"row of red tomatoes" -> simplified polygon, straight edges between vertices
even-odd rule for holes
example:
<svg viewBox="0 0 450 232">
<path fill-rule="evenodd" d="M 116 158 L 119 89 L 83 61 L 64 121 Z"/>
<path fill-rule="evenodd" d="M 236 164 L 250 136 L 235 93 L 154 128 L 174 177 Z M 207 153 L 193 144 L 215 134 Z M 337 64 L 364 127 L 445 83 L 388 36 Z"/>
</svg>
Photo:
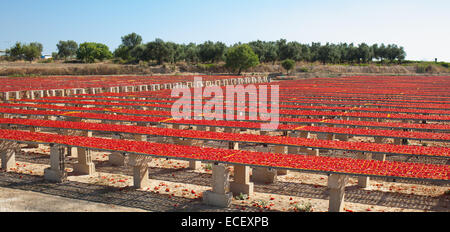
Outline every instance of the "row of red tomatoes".
<svg viewBox="0 0 450 232">
<path fill-rule="evenodd" d="M 198 120 L 170 120 L 170 112 L 162 111 L 154 111 L 154 117 L 141 116 L 137 115 L 125 115 L 93 113 L 77 111 L 75 110 L 84 110 L 88 109 L 93 112 L 100 112 L 109 111 L 115 113 L 135 114 L 136 110 L 122 109 L 87 108 L 77 107 L 68 107 L 54 106 L 47 108 L 54 109 L 59 109 L 72 110 L 76 112 L 51 111 L 10 109 L 0 108 L 0 112 L 14 114 L 51 115 L 70 116 L 72 117 L 109 120 L 147 122 L 164 122 L 168 123 L 198 125 L 231 127 L 257 129 L 261 129 L 261 123 L 257 122 L 235 121 Z M 359 128 L 355 128 L 307 126 L 289 125 L 282 124 L 278 126 L 278 130 L 293 130 L 297 131 L 352 135 L 363 136 L 378 136 L 392 138 L 405 138 L 427 140 L 431 140 L 450 141 L 450 134 L 446 133 L 420 132 L 396 130 L 363 129 Z M 334 123 L 338 124 L 344 122 L 348 123 L 351 121 L 333 120 L 304 120 L 304 122 L 314 123 L 323 122 L 330 124 Z M 370 122 L 360 121 L 354 121 L 354 124 L 367 127 Z M 29 105 L 21 104 L 22 108 Z M 33 107 L 40 107 L 38 104 Z M 4 105 L 0 103 L 0 107 Z M 18 104 L 12 106 L 20 106 Z"/>
<path fill-rule="evenodd" d="M 282 154 L 242 151 L 236 151 L 224 149 L 195 147 L 125 140 L 115 140 L 100 138 L 58 135 L 54 134 L 36 133 L 13 130 L 0 130 L 0 139 L 41 142 L 84 147 L 94 149 L 102 149 L 134 153 L 153 155 L 163 157 L 189 159 L 259 166 L 264 166 L 276 168 L 286 168 L 299 170 L 353 174 L 411 178 L 422 179 L 449 180 L 450 174 L 450 166 L 446 165 L 438 165 L 418 163 L 411 163 L 384 161 L 366 160 L 362 160 L 347 158 L 341 158 Z"/>
<path fill-rule="evenodd" d="M 279 110 L 279 115 L 292 116 L 316 116 L 339 117 L 373 118 L 392 119 L 402 119 L 425 120 L 450 121 L 450 116 L 442 115 L 432 115 L 410 114 L 397 114 L 375 113 L 353 112 L 335 112 L 325 111 L 303 110 Z M 67 101 L 43 100 L 30 100 L 17 100 L 23 102 L 43 103 L 58 104 L 85 105 L 105 106 L 106 107 L 116 106 L 114 107 L 153 107 L 166 109 L 171 110 L 173 105 L 161 104 L 149 104 L 127 103 L 126 102 L 120 103 L 105 102 Z M 240 111 L 245 112 L 253 112 L 258 113 L 258 109 L 252 108 L 248 109 L 248 108 L 241 109 L 238 107 L 233 107 L 234 112 Z M 223 108 L 227 110 L 232 110 L 224 104 Z M 184 107 L 189 107 L 187 108 L 192 109 L 191 105 L 184 105 Z"/>
<path fill-rule="evenodd" d="M 333 141 L 281 136 L 272 136 L 248 134 L 228 133 L 224 133 L 208 131 L 184 130 L 152 127 L 121 125 L 102 124 L 81 122 L 61 121 L 57 121 L 30 119 L 6 119 L 0 118 L 0 124 L 16 124 L 40 127 L 49 127 L 81 130 L 102 131 L 152 135 L 153 136 L 176 137 L 207 140 L 213 140 L 273 144 L 288 146 L 292 146 L 328 149 L 337 150 L 345 150 L 365 152 L 373 152 L 391 154 L 402 154 L 426 156 L 450 157 L 450 148 L 442 147 L 432 147 L 384 144 L 361 142 Z"/>
<path fill-rule="evenodd" d="M 343 107 L 317 106 L 295 105 L 291 105 L 277 104 L 279 105 L 266 104 L 269 108 L 273 106 L 277 107 L 281 109 L 285 108 L 290 109 L 302 109 L 307 110 L 328 111 L 332 111 L 336 110 L 343 111 L 381 112 L 392 113 L 403 113 L 426 114 L 442 114 L 446 115 L 450 114 L 450 110 L 440 110 L 418 109 L 407 109 L 399 108 L 401 109 L 391 108 L 370 108 L 363 105 L 357 108 L 353 107 Z M 178 101 L 173 100 L 163 100 L 151 99 L 147 100 L 131 99 L 116 98 L 94 97 L 84 98 L 86 97 L 47 97 L 43 100 L 49 100 L 53 101 L 62 100 L 93 101 L 102 102 L 117 102 L 136 103 L 155 104 L 153 103 L 164 104 L 172 104 Z M 194 105 L 197 103 L 192 100 L 186 101 L 180 101 L 177 103 L 186 104 L 190 104 Z M 206 103 L 207 99 L 203 99 L 203 104 Z M 235 101 L 235 106 L 237 103 Z"/>
</svg>

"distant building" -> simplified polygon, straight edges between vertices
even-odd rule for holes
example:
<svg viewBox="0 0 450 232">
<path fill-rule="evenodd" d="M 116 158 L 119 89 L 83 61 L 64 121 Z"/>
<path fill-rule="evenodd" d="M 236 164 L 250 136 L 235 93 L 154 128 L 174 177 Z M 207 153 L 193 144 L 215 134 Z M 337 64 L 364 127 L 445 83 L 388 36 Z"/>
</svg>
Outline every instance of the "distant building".
<svg viewBox="0 0 450 232">
<path fill-rule="evenodd" d="M 4 50 L 0 50 L 0 56 L 2 56 L 6 55 L 6 51 Z"/>
<path fill-rule="evenodd" d="M 42 54 L 41 59 L 51 59 L 52 57 L 52 55 L 43 55 Z"/>
</svg>

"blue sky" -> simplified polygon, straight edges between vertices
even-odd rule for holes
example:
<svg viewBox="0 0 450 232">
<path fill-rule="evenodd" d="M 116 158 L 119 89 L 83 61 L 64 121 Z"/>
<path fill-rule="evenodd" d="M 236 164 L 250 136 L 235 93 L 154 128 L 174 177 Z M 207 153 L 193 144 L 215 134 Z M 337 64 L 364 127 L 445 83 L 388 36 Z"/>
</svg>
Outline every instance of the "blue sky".
<svg viewBox="0 0 450 232">
<path fill-rule="evenodd" d="M 450 61 L 450 32 L 449 28 L 450 18 L 450 1 L 446 0 L 409 1 L 403 0 L 392 1 L 382 0 L 375 1 L 351 0 L 334 1 L 326 0 L 309 1 L 293 0 L 249 0 L 245 1 L 229 0 L 225 1 L 205 0 L 132 0 L 126 1 L 118 0 L 0 0 L 0 49 L 8 48 L 17 41 L 26 42 L 41 42 L 44 46 L 44 53 L 49 54 L 54 51 L 59 40 L 74 40 L 80 43 L 88 41 L 106 43 L 113 51 L 121 42 L 121 36 L 133 32 L 140 34 L 146 43 L 158 38 L 179 43 L 195 42 L 200 43 L 207 40 L 222 41 L 228 44 L 258 40 L 277 40 L 283 37 L 289 41 L 295 40 L 303 43 L 324 42 L 385 43 L 395 43 L 405 47 L 407 59 L 422 60 L 438 60 Z"/>
</svg>

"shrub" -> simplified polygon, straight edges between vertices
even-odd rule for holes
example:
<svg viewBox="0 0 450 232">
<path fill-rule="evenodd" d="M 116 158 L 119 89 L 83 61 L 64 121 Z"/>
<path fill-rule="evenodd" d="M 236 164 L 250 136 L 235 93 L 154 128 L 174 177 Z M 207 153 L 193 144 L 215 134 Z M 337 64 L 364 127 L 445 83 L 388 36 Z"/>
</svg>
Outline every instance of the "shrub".
<svg viewBox="0 0 450 232">
<path fill-rule="evenodd" d="M 249 197 L 245 194 L 241 193 L 239 195 L 234 198 L 237 200 L 244 200 L 248 198 Z"/>
<path fill-rule="evenodd" d="M 289 74 L 289 71 L 293 69 L 295 65 L 295 61 L 290 59 L 287 59 L 283 61 L 282 62 L 281 64 L 283 68 L 287 71 L 287 74 Z"/>
<path fill-rule="evenodd" d="M 207 170 L 212 170 L 212 165 L 209 163 L 206 164 L 204 169 Z"/>
<path fill-rule="evenodd" d="M 299 70 L 299 71 L 304 73 L 309 72 L 309 69 L 306 67 L 301 67 Z"/>
<path fill-rule="evenodd" d="M 268 205 L 268 201 L 264 200 L 259 200 L 258 199 L 257 204 L 263 207 L 266 207 Z"/>
<path fill-rule="evenodd" d="M 294 205 L 294 211 L 297 212 L 312 212 L 313 208 L 312 209 L 312 204 L 308 202 L 307 203 L 297 204 Z"/>
</svg>

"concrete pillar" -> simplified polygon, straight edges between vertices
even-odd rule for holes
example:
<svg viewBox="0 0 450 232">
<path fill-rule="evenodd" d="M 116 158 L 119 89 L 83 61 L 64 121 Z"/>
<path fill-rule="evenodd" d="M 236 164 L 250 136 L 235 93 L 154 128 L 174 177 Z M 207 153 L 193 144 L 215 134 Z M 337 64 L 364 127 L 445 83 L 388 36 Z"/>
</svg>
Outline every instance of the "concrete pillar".
<svg viewBox="0 0 450 232">
<path fill-rule="evenodd" d="M 365 176 L 359 176 L 358 179 L 358 186 L 362 187 L 363 188 L 367 188 L 370 184 L 370 178 Z M 357 152 L 357 159 L 370 160 L 372 156 L 372 154 L 368 153 L 361 152 Z"/>
<path fill-rule="evenodd" d="M 335 134 L 334 137 L 334 139 L 336 139 L 340 141 L 348 141 L 349 138 L 348 135 L 339 134 Z"/>
<path fill-rule="evenodd" d="M 91 175 L 95 173 L 95 165 L 92 161 L 91 151 L 89 149 L 83 148 L 76 148 L 77 150 L 78 159 L 78 163 L 74 164 L 74 172 L 78 174 Z"/>
<path fill-rule="evenodd" d="M 201 161 L 197 161 L 191 160 L 189 162 L 189 169 L 192 170 L 197 170 L 201 168 Z"/>
<path fill-rule="evenodd" d="M 65 170 L 64 158 L 65 154 L 65 147 L 56 145 L 51 145 L 50 148 L 50 168 L 46 168 L 44 171 L 44 179 L 49 181 L 58 182 L 62 182 L 66 180 L 67 178 L 67 173 Z"/>
<path fill-rule="evenodd" d="M 15 168 L 16 166 L 15 155 L 16 151 L 13 149 L 9 149 L 1 151 L 1 166 L 2 170 L 7 171 L 8 171 L 12 168 Z"/>
<path fill-rule="evenodd" d="M 286 154 L 287 154 L 288 150 L 288 147 L 286 146 L 274 146 L 273 149 L 273 153 Z M 284 169 L 279 169 L 281 170 L 277 170 L 277 175 L 286 175 L 288 174 L 288 170 Z"/>
<path fill-rule="evenodd" d="M 230 185 L 229 178 L 230 172 L 226 166 L 222 164 L 216 165 L 215 163 L 212 168 L 212 190 L 210 190 L 203 192 L 203 203 L 209 205 L 221 207 L 228 207 L 231 205 L 233 193 L 230 190 Z"/>
<path fill-rule="evenodd" d="M 319 149 L 316 149 L 308 148 L 301 147 L 297 149 L 299 153 L 303 153 L 308 155 L 319 156 Z M 299 137 L 304 138 L 309 138 L 311 137 L 311 133 L 305 131 L 301 131 L 303 132 L 300 132 Z"/>
<path fill-rule="evenodd" d="M 383 137 L 374 137 L 375 143 L 379 143 L 379 144 L 383 143 Z"/>
<path fill-rule="evenodd" d="M 230 127 L 224 127 L 224 128 L 223 132 L 226 133 L 236 133 L 235 129 Z"/>
<path fill-rule="evenodd" d="M 147 141 L 147 135 L 137 134 L 135 134 L 134 137 L 135 140 L 138 141 Z"/>
<path fill-rule="evenodd" d="M 254 191 L 254 185 L 250 180 L 250 168 L 249 166 L 239 165 L 234 165 L 234 181 L 230 183 L 230 187 L 231 191 L 234 195 L 238 195 L 241 193 L 249 195 L 252 195 Z"/>
<path fill-rule="evenodd" d="M 128 159 L 128 156 L 119 152 L 112 152 L 109 156 L 108 163 L 114 166 L 124 166 Z M 113 137 L 113 139 L 117 139 L 117 140 L 121 139 L 121 136 L 119 134 L 115 134 Z"/>
<path fill-rule="evenodd" d="M 152 161 L 151 160 L 151 157 L 142 155 L 136 155 L 132 154 L 128 156 L 130 156 L 129 165 L 133 167 L 133 179 L 134 187 L 138 189 L 146 188 L 149 187 L 149 177 L 148 166 L 149 168 L 148 162 Z"/>
<path fill-rule="evenodd" d="M 237 150 L 239 150 L 239 143 L 237 142 L 228 142 L 228 149 Z"/>
<path fill-rule="evenodd" d="M 277 176 L 277 171 L 273 169 L 261 167 L 255 167 L 257 168 L 253 168 L 252 174 L 252 178 L 253 182 L 265 183 L 267 184 L 276 182 Z"/>
<path fill-rule="evenodd" d="M 386 154 L 373 154 L 372 157 L 374 160 L 383 161 L 387 160 L 386 159 Z"/>
<path fill-rule="evenodd" d="M 112 152 L 109 156 L 108 163 L 114 166 L 124 166 L 127 161 L 127 157 L 126 155 L 119 152 Z"/>
<path fill-rule="evenodd" d="M 78 148 L 76 147 L 68 147 L 68 156 L 72 157 L 73 158 L 77 158 L 78 156 Z"/>
<path fill-rule="evenodd" d="M 308 155 L 314 156 L 318 156 L 320 155 L 319 153 L 319 149 L 309 148 L 301 147 L 298 149 L 300 154 L 301 153 Z"/>
<path fill-rule="evenodd" d="M 287 153 L 290 154 L 298 154 L 298 152 L 299 148 L 294 146 L 288 146 L 287 149 Z M 297 137 L 299 136 L 297 132 L 293 131 L 295 132 L 292 132 L 288 133 L 288 136 L 291 137 Z"/>
<path fill-rule="evenodd" d="M 190 139 L 174 138 L 173 139 L 173 143 L 175 144 L 187 146 L 193 146 L 194 144 L 194 140 Z M 201 168 L 201 161 L 196 161 L 193 160 L 189 161 L 189 169 L 193 170 L 197 170 Z M 178 128 L 179 128 L 179 125 L 172 125 L 174 126 Z"/>
<path fill-rule="evenodd" d="M 329 212 L 342 212 L 343 210 L 344 198 L 345 188 L 348 178 L 346 175 L 331 174 L 328 178 L 329 198 Z"/>
<path fill-rule="evenodd" d="M 317 133 L 317 139 L 322 140 L 327 140 L 329 139 L 329 135 L 331 134 L 325 133 Z"/>
</svg>

